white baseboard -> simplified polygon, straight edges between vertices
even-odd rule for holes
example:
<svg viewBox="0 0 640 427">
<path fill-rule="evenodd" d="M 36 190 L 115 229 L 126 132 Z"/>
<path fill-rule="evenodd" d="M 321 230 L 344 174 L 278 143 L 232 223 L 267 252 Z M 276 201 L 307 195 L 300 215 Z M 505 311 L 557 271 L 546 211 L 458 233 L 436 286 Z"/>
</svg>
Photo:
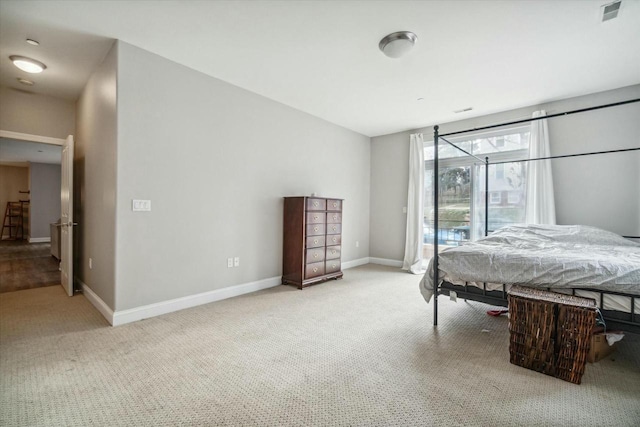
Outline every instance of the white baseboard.
<svg viewBox="0 0 640 427">
<path fill-rule="evenodd" d="M 84 283 L 80 280 L 76 279 L 81 286 L 85 296 L 107 320 L 111 325 L 116 326 L 181 310 L 265 289 L 281 285 L 281 276 L 279 276 L 252 282 L 215 290 L 156 303 L 125 310 L 114 311 L 96 294 Z M 342 263 L 342 268 L 347 269 L 370 263 L 398 267 L 402 267 L 402 261 L 366 257 Z"/>
<path fill-rule="evenodd" d="M 370 257 L 369 259 L 369 263 L 374 264 L 401 268 L 403 264 L 403 262 L 398 260 L 386 259 L 382 258 Z"/>
<path fill-rule="evenodd" d="M 29 243 L 40 243 L 51 242 L 51 238 L 49 237 L 29 237 Z"/>
<path fill-rule="evenodd" d="M 364 257 L 366 258 L 362 258 L 346 262 L 343 262 L 341 265 L 342 270 L 344 270 L 352 268 L 370 263 L 370 261 L 369 257 Z"/>
<path fill-rule="evenodd" d="M 202 293 L 138 307 L 114 312 L 112 325 L 116 326 L 181 310 L 249 293 L 277 286 L 281 284 L 281 276 L 215 290 Z"/>
<path fill-rule="evenodd" d="M 114 325 L 114 311 L 96 294 L 85 283 L 80 280 L 76 278 L 76 281 L 81 287 L 84 295 L 91 303 L 105 318 L 111 325 Z"/>
</svg>

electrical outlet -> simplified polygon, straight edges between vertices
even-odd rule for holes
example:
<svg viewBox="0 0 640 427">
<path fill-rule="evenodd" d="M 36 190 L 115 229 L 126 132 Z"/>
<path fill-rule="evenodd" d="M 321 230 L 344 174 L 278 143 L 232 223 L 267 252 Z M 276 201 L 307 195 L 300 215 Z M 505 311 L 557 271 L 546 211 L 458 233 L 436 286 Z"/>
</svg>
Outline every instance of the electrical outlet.
<svg viewBox="0 0 640 427">
<path fill-rule="evenodd" d="M 227 266 L 228 268 L 232 268 L 233 266 L 233 258 L 228 258 L 227 261 Z"/>
<path fill-rule="evenodd" d="M 240 259 L 239 257 L 235 257 L 234 260 L 234 267 L 239 267 L 240 265 Z"/>
</svg>

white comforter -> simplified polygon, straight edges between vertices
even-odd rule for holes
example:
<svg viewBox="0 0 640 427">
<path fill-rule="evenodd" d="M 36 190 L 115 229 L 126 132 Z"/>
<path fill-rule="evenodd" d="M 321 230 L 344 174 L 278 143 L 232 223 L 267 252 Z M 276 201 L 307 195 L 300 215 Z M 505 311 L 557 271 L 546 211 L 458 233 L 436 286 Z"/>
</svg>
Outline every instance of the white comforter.
<svg viewBox="0 0 640 427">
<path fill-rule="evenodd" d="M 443 279 L 455 284 L 467 282 L 502 284 L 521 284 L 533 287 L 568 288 L 594 288 L 636 294 L 640 294 L 640 244 L 632 242 L 613 233 L 593 227 L 584 226 L 512 225 L 497 230 L 488 237 L 457 247 L 446 249 L 439 255 L 439 285 Z M 420 290 L 427 303 L 433 294 L 433 259 L 431 259 L 425 275 L 420 283 Z"/>
</svg>

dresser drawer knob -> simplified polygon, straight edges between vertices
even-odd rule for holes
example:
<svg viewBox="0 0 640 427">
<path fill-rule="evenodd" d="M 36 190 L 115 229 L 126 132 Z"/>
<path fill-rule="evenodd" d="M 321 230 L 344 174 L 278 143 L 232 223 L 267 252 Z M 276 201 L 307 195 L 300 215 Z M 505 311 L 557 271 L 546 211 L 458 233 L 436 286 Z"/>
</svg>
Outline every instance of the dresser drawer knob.
<svg viewBox="0 0 640 427">
<path fill-rule="evenodd" d="M 318 244 L 318 239 L 314 239 L 314 244 Z"/>
<path fill-rule="evenodd" d="M 318 207 L 319 206 L 319 202 L 318 201 L 314 201 L 313 204 L 314 207 Z"/>
<path fill-rule="evenodd" d="M 332 254 L 336 254 L 336 250 L 332 250 Z"/>
<path fill-rule="evenodd" d="M 333 263 L 332 268 L 336 268 L 337 266 L 338 265 L 334 264 Z"/>
<path fill-rule="evenodd" d="M 335 225 L 333 228 L 333 231 L 336 231 L 337 229 L 337 228 Z"/>
<path fill-rule="evenodd" d="M 318 220 L 319 217 L 316 215 L 315 217 L 314 215 L 314 220 Z"/>
<path fill-rule="evenodd" d="M 314 258 L 318 258 L 318 255 L 320 254 L 316 253 L 314 254 Z"/>
<path fill-rule="evenodd" d="M 333 242 L 337 242 L 337 238 L 335 237 L 333 237 Z"/>
<path fill-rule="evenodd" d="M 318 226 L 314 227 L 314 231 L 317 232 L 318 231 L 318 227 L 316 227 Z"/>
<path fill-rule="evenodd" d="M 318 271 L 318 268 L 316 267 L 314 267 L 313 270 L 314 273 Z"/>
<path fill-rule="evenodd" d="M 337 202 L 333 202 L 333 207 L 337 207 Z"/>
<path fill-rule="evenodd" d="M 333 218 L 335 220 L 337 220 L 338 216 L 336 215 L 334 215 Z"/>
</svg>

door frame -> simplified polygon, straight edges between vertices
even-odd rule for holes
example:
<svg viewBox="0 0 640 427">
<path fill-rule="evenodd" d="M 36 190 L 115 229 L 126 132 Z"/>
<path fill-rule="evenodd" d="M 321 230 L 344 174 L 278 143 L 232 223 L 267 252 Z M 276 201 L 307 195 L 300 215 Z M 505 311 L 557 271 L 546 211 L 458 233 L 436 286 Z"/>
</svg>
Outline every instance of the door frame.
<svg viewBox="0 0 640 427">
<path fill-rule="evenodd" d="M 35 142 L 48 144 L 53 145 L 62 146 L 66 143 L 66 138 L 57 138 L 40 135 L 29 134 L 11 131 L 3 130 L 0 129 L 0 137 L 28 142 Z M 71 289 L 73 290 L 74 286 L 73 285 L 75 281 L 73 277 Z M 73 245 L 71 245 L 72 257 L 72 263 L 73 261 Z M 73 197 L 72 190 L 74 189 L 70 188 L 72 198 Z M 74 271 L 71 271 L 72 276 Z"/>
<path fill-rule="evenodd" d="M 60 240 L 60 254 L 61 260 L 60 264 L 61 280 L 61 285 L 69 296 L 74 296 L 74 276 L 73 227 L 78 224 L 74 222 L 73 201 L 73 172 L 74 150 L 74 136 L 69 134 L 62 148 L 61 169 L 61 195 Z"/>
<path fill-rule="evenodd" d="M 38 135 L 29 134 L 10 131 L 0 130 L 0 137 L 5 138 L 25 141 L 28 142 L 36 142 L 54 145 L 62 146 L 65 142 L 67 138 L 57 138 Z"/>
</svg>

